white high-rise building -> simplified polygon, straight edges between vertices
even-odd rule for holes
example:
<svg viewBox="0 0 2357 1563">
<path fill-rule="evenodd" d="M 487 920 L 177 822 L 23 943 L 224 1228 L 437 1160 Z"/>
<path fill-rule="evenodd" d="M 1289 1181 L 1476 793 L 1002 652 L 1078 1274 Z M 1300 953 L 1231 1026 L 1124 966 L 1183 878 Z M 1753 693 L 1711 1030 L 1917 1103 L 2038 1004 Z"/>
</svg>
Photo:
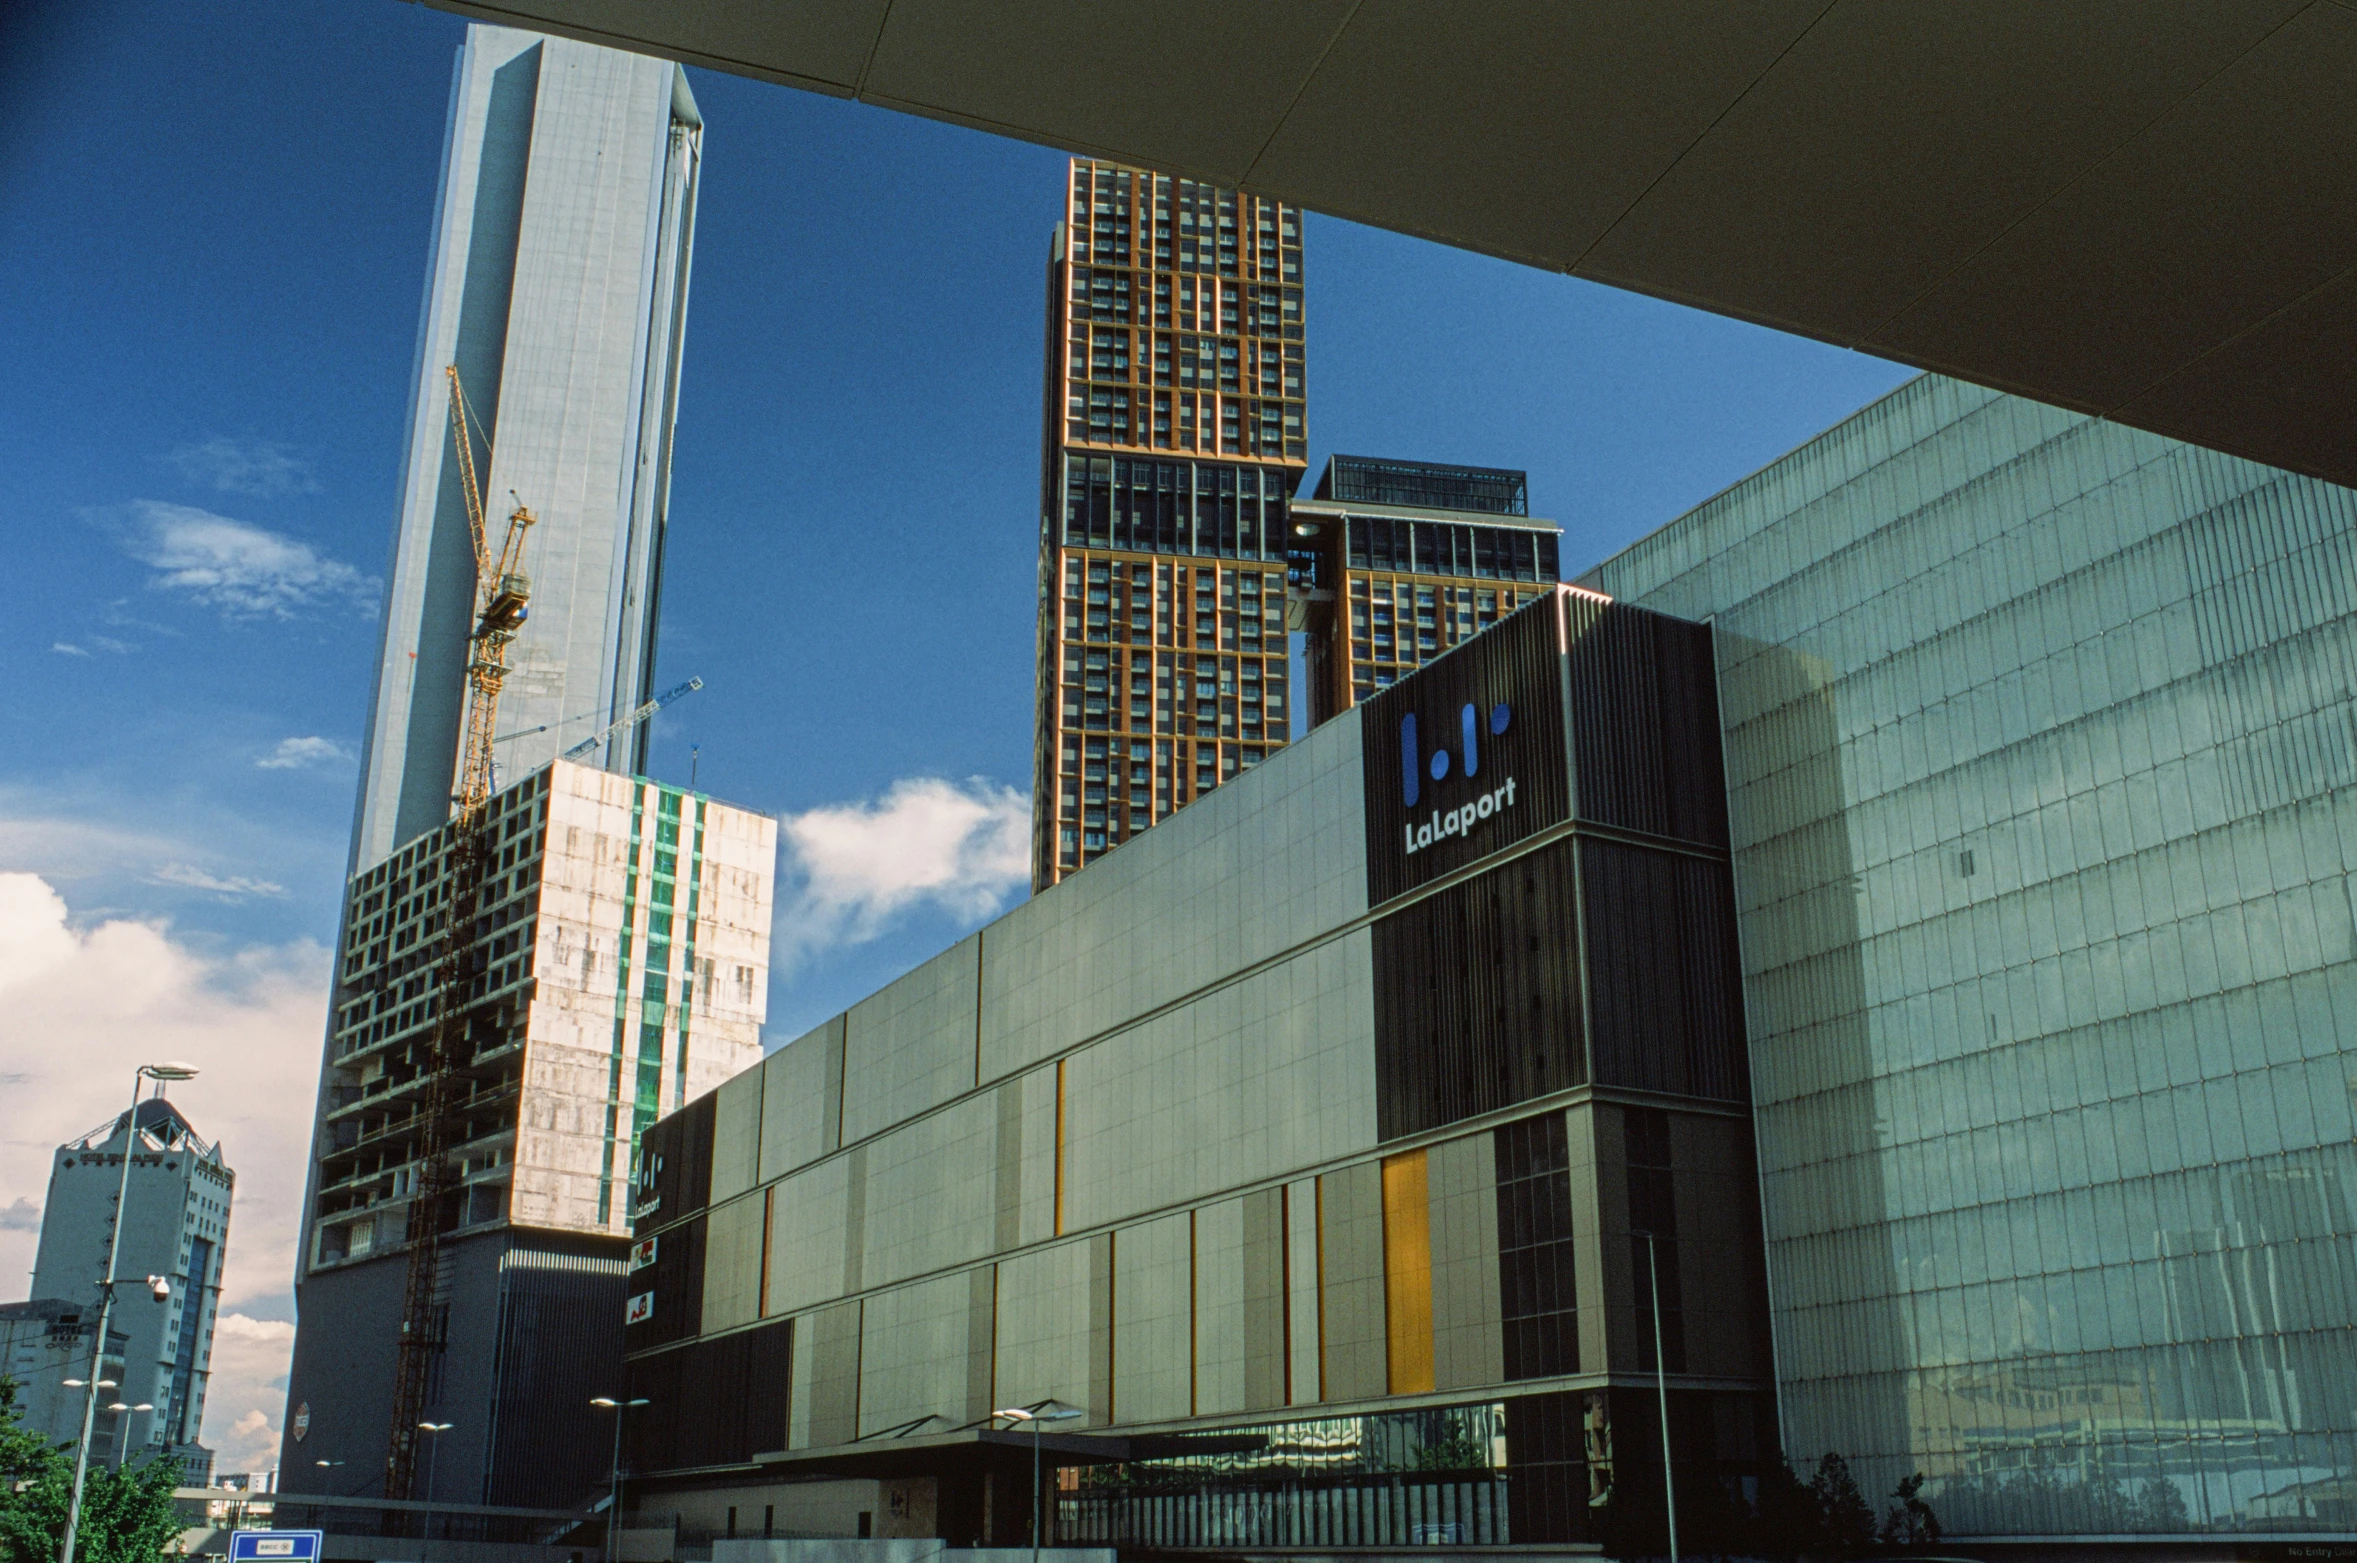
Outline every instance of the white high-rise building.
<svg viewBox="0 0 2357 1563">
<path fill-rule="evenodd" d="M 671 63 L 503 28 L 471 26 L 456 63 L 431 261 L 410 388 L 409 434 L 350 867 L 364 870 L 448 818 L 463 711 L 463 673 L 476 574 L 450 419 L 446 368 L 455 364 L 492 453 L 479 476 L 493 536 L 518 501 L 536 513 L 522 565 L 534 583 L 529 624 L 514 646 L 500 716 L 499 781 L 523 776 L 637 706 L 650 694 L 675 412 L 700 160 L 701 119 L 682 70 Z M 613 737 L 590 762 L 621 773 L 643 770 L 644 726 Z"/>
<path fill-rule="evenodd" d="M 182 1460 L 191 1483 L 208 1475 L 212 1454 L 199 1443 L 234 1182 L 218 1143 L 205 1143 L 173 1104 L 157 1097 L 138 1105 L 135 1136 L 127 1112 L 57 1148 L 43 1213 L 30 1301 L 0 1310 L 0 1368 L 21 1380 L 27 1423 L 58 1441 L 79 1440 L 83 1407 L 80 1391 L 61 1387 L 65 1378 L 85 1378 L 127 1152 L 132 1159 L 117 1274 L 135 1279 L 117 1287 L 104 1372 L 112 1380 L 93 1427 L 92 1458 L 109 1463 L 166 1455 Z M 162 1276 L 171 1284 L 159 1298 L 141 1279 Z M 102 1407 L 115 1402 L 149 1409 L 110 1413 Z"/>
</svg>

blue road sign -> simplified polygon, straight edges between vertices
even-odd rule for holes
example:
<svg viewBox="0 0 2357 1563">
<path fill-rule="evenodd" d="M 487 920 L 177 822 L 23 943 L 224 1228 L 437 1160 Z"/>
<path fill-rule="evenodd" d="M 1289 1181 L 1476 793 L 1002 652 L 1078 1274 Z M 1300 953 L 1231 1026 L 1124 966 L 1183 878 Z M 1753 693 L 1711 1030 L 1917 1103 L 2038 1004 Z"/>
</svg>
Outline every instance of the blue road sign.
<svg viewBox="0 0 2357 1563">
<path fill-rule="evenodd" d="M 230 1563 L 322 1563 L 324 1532 L 317 1530 L 236 1530 L 231 1537 Z"/>
</svg>

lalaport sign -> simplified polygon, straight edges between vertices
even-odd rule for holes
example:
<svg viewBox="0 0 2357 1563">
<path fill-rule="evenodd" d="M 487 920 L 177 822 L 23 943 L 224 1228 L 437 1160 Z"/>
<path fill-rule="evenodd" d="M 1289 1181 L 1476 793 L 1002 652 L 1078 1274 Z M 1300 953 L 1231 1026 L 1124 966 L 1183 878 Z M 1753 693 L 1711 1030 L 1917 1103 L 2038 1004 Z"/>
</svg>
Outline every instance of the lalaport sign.
<svg viewBox="0 0 2357 1563">
<path fill-rule="evenodd" d="M 1570 815 L 1560 614 L 1554 599 L 1543 598 L 1407 678 L 1377 692 L 1359 708 L 1365 811 L 1367 882 L 1370 907 L 1440 879 L 1564 822 Z"/>
<path fill-rule="evenodd" d="M 1483 712 L 1478 703 L 1463 703 L 1455 726 L 1458 745 L 1454 755 L 1444 742 L 1426 751 L 1416 712 L 1404 713 L 1399 721 L 1403 805 L 1412 812 L 1426 796 L 1441 797 L 1452 778 L 1480 784 L 1481 790 L 1444 808 L 1436 802 L 1421 823 L 1412 817 L 1404 824 L 1404 853 L 1413 854 L 1446 839 L 1465 836 L 1515 804 L 1516 778 L 1485 776 L 1482 761 L 1484 738 L 1504 735 L 1512 723 L 1512 707 L 1500 700 Z"/>
</svg>

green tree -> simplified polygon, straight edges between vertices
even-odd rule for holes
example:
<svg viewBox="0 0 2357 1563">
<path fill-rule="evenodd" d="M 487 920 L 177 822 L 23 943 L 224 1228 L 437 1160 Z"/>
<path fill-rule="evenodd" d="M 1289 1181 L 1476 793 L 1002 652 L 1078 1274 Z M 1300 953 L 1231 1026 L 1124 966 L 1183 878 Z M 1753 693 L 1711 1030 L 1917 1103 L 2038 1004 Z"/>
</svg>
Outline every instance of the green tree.
<svg viewBox="0 0 2357 1563">
<path fill-rule="evenodd" d="M 2155 1476 L 2148 1479 L 2142 1487 L 2139 1518 L 2140 1528 L 2153 1532 L 2180 1532 L 2192 1530 L 2192 1521 L 2184 1497 L 2176 1484 L 2163 1477 Z"/>
<path fill-rule="evenodd" d="M 1882 1539 L 1887 1543 L 1904 1548 L 1934 1545 L 1941 1539 L 1942 1530 L 1930 1505 L 1919 1496 L 1926 1477 L 1918 1471 L 1901 1480 L 1890 1496 L 1897 1500 L 1887 1512 L 1882 1529 Z"/>
<path fill-rule="evenodd" d="M 70 1445 L 53 1445 L 44 1436 L 23 1427 L 15 1383 L 0 1377 L 0 1563 L 55 1563 L 65 1528 L 73 1474 Z M 155 1458 L 122 1470 L 93 1466 L 86 1476 L 75 1563 L 152 1563 L 168 1552 L 176 1552 L 182 1524 L 171 1497 L 181 1475 L 177 1461 Z"/>
<path fill-rule="evenodd" d="M 1843 1458 L 1835 1452 L 1824 1453 L 1810 1486 L 1818 1501 L 1827 1546 L 1837 1550 L 1860 1551 L 1872 1546 L 1876 1539 L 1876 1524 L 1873 1510 L 1860 1491 Z"/>
</svg>

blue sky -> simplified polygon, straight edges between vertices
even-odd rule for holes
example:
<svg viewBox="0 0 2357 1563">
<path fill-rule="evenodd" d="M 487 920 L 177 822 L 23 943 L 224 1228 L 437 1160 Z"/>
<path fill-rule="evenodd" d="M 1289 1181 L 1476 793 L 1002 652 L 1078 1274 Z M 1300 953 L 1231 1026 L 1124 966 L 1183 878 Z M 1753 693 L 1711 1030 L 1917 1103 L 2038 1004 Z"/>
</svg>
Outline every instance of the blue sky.
<svg viewBox="0 0 2357 1563">
<path fill-rule="evenodd" d="M 0 523 L 9 544 L 0 651 L 16 740 L 0 752 L 0 872 L 40 877 L 0 907 L 0 981 L 54 988 L 54 1025 L 0 1021 L 0 1084 L 39 1086 L 104 1070 L 141 1027 L 105 963 L 108 929 L 144 929 L 189 987 L 169 1016 L 213 1015 L 227 1036 L 274 1026 L 267 1082 L 186 1097 L 272 1159 L 301 1159 L 334 914 L 375 640 L 457 19 L 397 0 L 154 4 L 89 0 L 10 10 L 0 25 L 0 307 L 8 348 L 0 392 Z M 868 806 L 913 778 L 1026 791 L 1044 265 L 1065 161 L 1054 152 L 791 90 L 694 72 L 708 133 L 675 472 L 659 682 L 700 675 L 708 687 L 656 723 L 653 770 L 683 782 L 695 743 L 705 791 L 784 816 Z M 1307 233 L 1312 469 L 1334 450 L 1528 468 L 1534 509 L 1566 526 L 1566 569 L 1584 568 L 1906 379 L 1898 366 L 1512 265 L 1313 216 Z M 1021 888 L 984 871 L 823 934 L 772 982 L 773 1042 L 784 1040 L 936 950 Z M 51 1144 L 82 1127 L 81 1092 L 61 1086 L 58 1112 L 13 1113 L 0 1173 L 0 1262 L 16 1269 Z M 284 1189 L 256 1206 L 273 1235 L 232 1283 L 250 1320 L 285 1319 Z M 77 980 L 116 1005 L 84 1034 L 66 995 Z M 247 1158 L 253 1188 L 284 1184 Z"/>
</svg>

